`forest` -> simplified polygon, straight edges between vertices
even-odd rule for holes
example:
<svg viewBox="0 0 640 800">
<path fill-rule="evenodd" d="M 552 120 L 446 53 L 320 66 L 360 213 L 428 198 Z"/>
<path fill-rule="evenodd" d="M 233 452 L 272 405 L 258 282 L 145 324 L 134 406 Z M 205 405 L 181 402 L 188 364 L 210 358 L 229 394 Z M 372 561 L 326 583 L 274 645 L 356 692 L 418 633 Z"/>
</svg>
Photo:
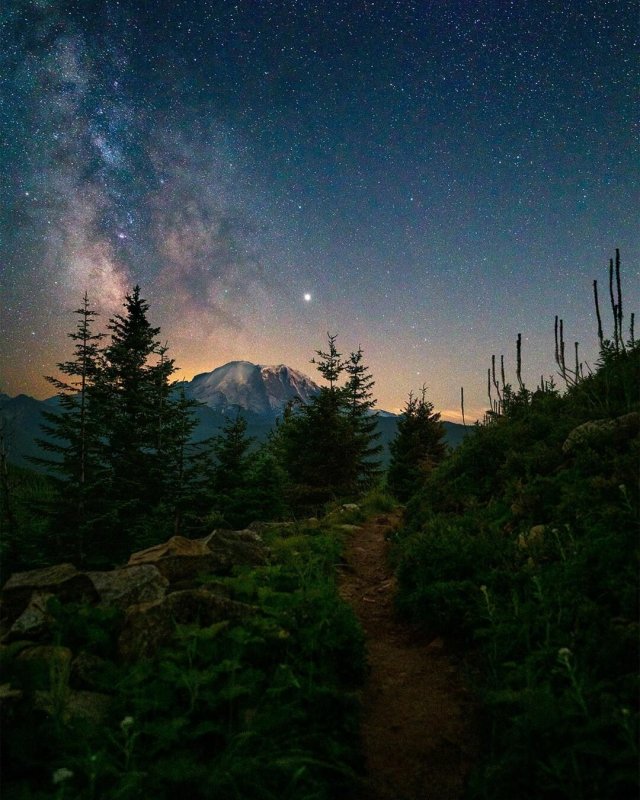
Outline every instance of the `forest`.
<svg viewBox="0 0 640 800">
<path fill-rule="evenodd" d="M 335 334 L 312 357 L 324 385 L 308 403 L 291 403 L 263 445 L 251 441 L 242 415 L 231 414 L 222 433 L 200 444 L 191 442 L 194 403 L 173 379 L 176 367 L 137 285 L 102 333 L 87 294 L 75 314 L 69 357 L 48 380 L 60 397 L 59 411 L 47 412 L 41 455 L 31 470 L 11 464 L 3 447 L 0 466 L 1 624 L 2 793 L 6 800 L 33 798 L 172 798 L 186 791 L 194 798 L 306 800 L 365 797 L 367 761 L 361 738 L 362 694 L 371 667 L 362 623 L 340 590 L 347 549 L 371 520 L 395 520 L 383 543 L 395 581 L 394 613 L 419 639 L 445 641 L 474 700 L 468 733 L 479 741 L 456 798 L 605 800 L 636 795 L 638 753 L 638 575 L 640 348 L 634 334 L 634 315 L 623 317 L 619 252 L 609 265 L 612 333 L 604 331 L 597 284 L 593 284 L 600 360 L 591 368 L 568 355 L 561 318 L 555 319 L 555 375 L 530 388 L 522 380 L 521 338 L 516 339 L 516 380 L 505 375 L 503 358 L 492 357 L 487 373 L 488 411 L 454 450 L 445 445 L 442 423 L 424 388 L 409 396 L 399 421 L 388 468 L 383 471 L 376 429 L 374 380 L 361 349 L 342 355 Z"/>
</svg>

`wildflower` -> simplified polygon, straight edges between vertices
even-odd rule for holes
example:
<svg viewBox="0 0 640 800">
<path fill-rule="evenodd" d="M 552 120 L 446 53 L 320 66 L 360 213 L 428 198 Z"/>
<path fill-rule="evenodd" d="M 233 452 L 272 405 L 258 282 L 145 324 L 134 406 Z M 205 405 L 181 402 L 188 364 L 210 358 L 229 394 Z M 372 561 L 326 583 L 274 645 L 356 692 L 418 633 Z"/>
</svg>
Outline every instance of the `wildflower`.
<svg viewBox="0 0 640 800">
<path fill-rule="evenodd" d="M 60 784 L 69 779 L 73 777 L 74 773 L 67 768 L 61 767 L 54 771 L 52 779 L 54 785 Z"/>
<path fill-rule="evenodd" d="M 572 653 L 570 649 L 566 647 L 563 647 L 558 650 L 558 660 L 567 665 L 572 655 Z"/>
<path fill-rule="evenodd" d="M 131 716 L 127 716 L 120 722 L 120 727 L 123 732 L 126 732 L 134 723 L 134 718 Z"/>
</svg>

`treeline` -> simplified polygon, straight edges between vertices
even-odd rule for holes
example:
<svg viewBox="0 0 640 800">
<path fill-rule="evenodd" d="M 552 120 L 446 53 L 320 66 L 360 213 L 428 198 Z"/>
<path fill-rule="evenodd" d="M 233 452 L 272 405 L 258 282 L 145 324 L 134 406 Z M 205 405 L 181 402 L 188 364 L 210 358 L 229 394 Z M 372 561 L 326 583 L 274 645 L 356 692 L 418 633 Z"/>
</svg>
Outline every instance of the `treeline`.
<svg viewBox="0 0 640 800">
<path fill-rule="evenodd" d="M 381 469 L 373 381 L 361 348 L 345 357 L 337 349 L 337 336 L 329 335 L 326 349 L 317 351 L 312 361 L 327 384 L 307 403 L 291 402 L 269 438 L 260 448 L 247 434 L 247 423 L 242 416 L 230 416 L 220 435 L 195 445 L 191 440 L 196 404 L 173 379 L 177 367 L 149 318 L 149 308 L 137 285 L 124 301 L 123 312 L 107 320 L 106 333 L 96 332 L 96 316 L 86 295 L 76 312 L 77 326 L 69 335 L 74 347 L 70 359 L 58 364 L 59 376 L 47 378 L 59 395 L 59 410 L 46 412 L 38 467 L 44 467 L 49 480 L 10 467 L 2 460 L 2 569 L 5 576 L 17 570 L 68 560 L 79 566 L 109 567 L 126 559 L 132 551 L 166 540 L 170 535 L 203 536 L 214 527 L 240 528 L 256 520 L 269 521 L 291 516 L 310 516 L 334 499 L 355 497 L 379 480 Z M 415 451 L 425 424 L 440 456 L 444 451 L 442 427 L 424 395 L 420 401 L 410 397 L 394 445 L 390 479 L 402 495 L 420 470 Z"/>
<path fill-rule="evenodd" d="M 556 364 L 567 391 L 562 394 L 550 379 L 531 391 L 523 384 L 518 357 L 515 389 L 505 378 L 503 367 L 496 376 L 495 358 L 488 374 L 492 406 L 487 418 L 435 469 L 409 498 L 405 525 L 395 548 L 400 610 L 429 631 L 458 642 L 464 650 L 477 691 L 484 752 L 469 786 L 468 797 L 479 800 L 542 799 L 611 800 L 638 795 L 638 570 L 640 382 L 640 345 L 635 339 L 631 314 L 628 335 L 624 335 L 618 258 L 610 264 L 613 334 L 605 339 L 594 281 L 600 351 L 599 363 L 593 370 L 583 369 L 576 354 L 575 365 L 568 367 L 562 326 L 556 318 Z"/>
</svg>

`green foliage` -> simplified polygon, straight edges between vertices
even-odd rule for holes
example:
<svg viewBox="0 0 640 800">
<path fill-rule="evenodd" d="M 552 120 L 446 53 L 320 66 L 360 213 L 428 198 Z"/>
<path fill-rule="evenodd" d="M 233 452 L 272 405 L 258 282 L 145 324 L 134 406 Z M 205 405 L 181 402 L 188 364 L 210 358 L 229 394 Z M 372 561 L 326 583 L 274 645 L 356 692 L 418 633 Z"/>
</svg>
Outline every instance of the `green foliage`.
<svg viewBox="0 0 640 800">
<path fill-rule="evenodd" d="M 434 413 L 434 406 L 426 400 L 426 389 L 423 388 L 421 397 L 417 398 L 410 394 L 397 427 L 396 435 L 390 446 L 391 459 L 387 475 L 387 485 L 392 494 L 402 502 L 407 500 L 421 488 L 427 475 L 442 459 L 447 451 L 444 442 L 445 432 L 438 413 Z"/>
<path fill-rule="evenodd" d="M 48 439 L 37 441 L 40 447 L 49 457 L 32 459 L 37 463 L 47 467 L 58 487 L 57 495 L 49 510 L 52 527 L 56 530 L 57 557 L 82 563 L 86 558 L 87 545 L 95 544 L 98 535 L 102 493 L 96 488 L 105 482 L 105 471 L 101 456 L 103 430 L 100 422 L 96 400 L 96 386 L 103 362 L 99 347 L 103 335 L 94 333 L 92 329 L 97 314 L 90 309 L 88 297 L 85 292 L 82 307 L 75 311 L 79 318 L 76 330 L 68 335 L 74 343 L 73 359 L 56 365 L 64 379 L 48 376 L 47 381 L 58 391 L 59 411 L 44 411 L 43 431 L 48 434 Z"/>
<path fill-rule="evenodd" d="M 334 499 L 355 494 L 367 488 L 375 481 L 380 465 L 377 457 L 382 449 L 376 442 L 379 437 L 376 415 L 371 412 L 375 404 L 371 390 L 374 384 L 366 366 L 362 363 L 363 353 L 360 349 L 345 361 L 336 349 L 336 336 L 329 335 L 328 352 L 316 351 L 319 361 L 313 360 L 322 376 L 328 381 L 329 387 L 324 387 L 306 404 L 291 404 L 271 439 L 271 448 L 289 478 L 289 503 L 296 510 L 308 512 Z M 348 377 L 344 385 L 339 387 L 338 382 L 345 371 Z"/>
<path fill-rule="evenodd" d="M 110 339 L 104 347 L 98 346 L 104 335 L 91 332 L 95 315 L 85 294 L 77 330 L 69 335 L 75 343 L 73 359 L 57 365 L 64 378 L 48 378 L 58 391 L 60 411 L 45 413 L 44 430 L 50 438 L 39 442 L 46 456 L 35 460 L 49 468 L 58 489 L 47 514 L 55 532 L 56 560 L 70 560 L 78 564 L 109 565 L 126 557 L 136 547 L 147 546 L 180 531 L 183 517 L 192 498 L 194 477 L 186 444 L 195 425 L 191 414 L 194 404 L 173 388 L 169 378 L 176 371 L 172 360 L 166 357 L 167 348 L 158 341 L 159 328 L 152 327 L 147 318 L 148 307 L 137 286 L 124 302 L 125 313 L 114 316 L 109 322 Z"/>
<path fill-rule="evenodd" d="M 11 573 L 47 565 L 57 558 L 58 548 L 49 513 L 56 497 L 55 488 L 51 479 L 47 476 L 0 460 L 0 583 L 4 583 Z"/>
<path fill-rule="evenodd" d="M 55 639 L 61 644 L 98 657 L 97 689 L 112 698 L 108 717 L 100 722 L 67 714 L 69 690 L 73 690 L 74 670 L 55 688 L 59 709 L 44 713 L 35 700 L 54 691 L 51 686 L 21 683 L 26 697 L 11 707 L 3 720 L 6 741 L 3 797 L 73 798 L 173 798 L 187 792 L 192 798 L 318 800 L 351 796 L 359 763 L 357 690 L 365 674 L 362 633 L 350 609 L 338 597 L 332 574 L 343 544 L 328 527 L 270 530 L 266 533 L 273 555 L 270 565 L 241 571 L 223 581 L 226 593 L 252 611 L 241 620 L 225 620 L 204 628 L 194 625 L 176 627 L 174 641 L 152 658 L 129 665 L 118 664 L 115 654 L 117 622 L 116 613 L 75 605 L 54 604 L 50 610 L 56 617 Z M 19 684 L 17 653 L 4 653 L 4 679 Z"/>
<path fill-rule="evenodd" d="M 477 649 L 474 667 L 484 711 L 486 753 L 471 781 L 470 798 L 575 798 L 601 800 L 633 796 L 637 786 L 637 672 L 638 466 L 640 459 L 637 419 L 634 430 L 595 423 L 581 436 L 572 433 L 572 447 L 563 446 L 572 431 L 585 422 L 640 410 L 638 371 L 640 349 L 637 345 L 615 354 L 607 353 L 598 371 L 560 396 L 554 391 L 538 392 L 506 406 L 504 414 L 476 430 L 429 476 L 423 489 L 409 502 L 406 527 L 395 546 L 401 610 L 433 631 L 458 638 Z"/>
</svg>

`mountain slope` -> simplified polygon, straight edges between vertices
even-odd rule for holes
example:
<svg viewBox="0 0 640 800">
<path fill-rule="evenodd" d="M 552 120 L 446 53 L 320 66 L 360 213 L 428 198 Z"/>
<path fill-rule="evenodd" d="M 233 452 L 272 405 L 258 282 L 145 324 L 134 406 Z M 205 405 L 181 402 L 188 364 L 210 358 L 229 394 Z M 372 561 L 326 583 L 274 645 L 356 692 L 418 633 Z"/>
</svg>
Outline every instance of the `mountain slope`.
<svg viewBox="0 0 640 800">
<path fill-rule="evenodd" d="M 225 411 L 230 407 L 238 407 L 253 413 L 273 418 L 283 411 L 288 402 L 298 396 L 305 403 L 320 389 L 316 384 L 302 373 L 282 364 L 275 366 L 257 365 L 247 361 L 234 361 L 226 364 L 210 372 L 197 375 L 189 382 L 183 384 L 188 396 L 218 411 Z"/>
<path fill-rule="evenodd" d="M 198 422 L 193 434 L 193 441 L 201 441 L 217 434 L 224 425 L 230 414 L 241 413 L 248 421 L 248 434 L 260 442 L 264 440 L 289 401 L 297 397 L 303 402 L 308 402 L 319 389 L 318 385 L 304 374 L 283 364 L 272 366 L 259 365 L 246 361 L 234 361 L 180 384 L 187 396 L 201 403 L 194 412 Z M 42 413 L 45 409 L 54 410 L 59 403 L 56 397 L 42 401 L 23 395 L 12 397 L 0 393 L 0 419 L 9 460 L 19 465 L 32 467 L 29 457 L 43 455 L 35 440 L 43 435 L 39 426 L 43 422 Z M 388 444 L 394 438 L 398 417 L 384 410 L 378 417 L 378 428 L 383 449 L 382 460 L 388 463 Z M 463 426 L 445 422 L 446 440 L 454 448 L 466 434 Z"/>
</svg>

